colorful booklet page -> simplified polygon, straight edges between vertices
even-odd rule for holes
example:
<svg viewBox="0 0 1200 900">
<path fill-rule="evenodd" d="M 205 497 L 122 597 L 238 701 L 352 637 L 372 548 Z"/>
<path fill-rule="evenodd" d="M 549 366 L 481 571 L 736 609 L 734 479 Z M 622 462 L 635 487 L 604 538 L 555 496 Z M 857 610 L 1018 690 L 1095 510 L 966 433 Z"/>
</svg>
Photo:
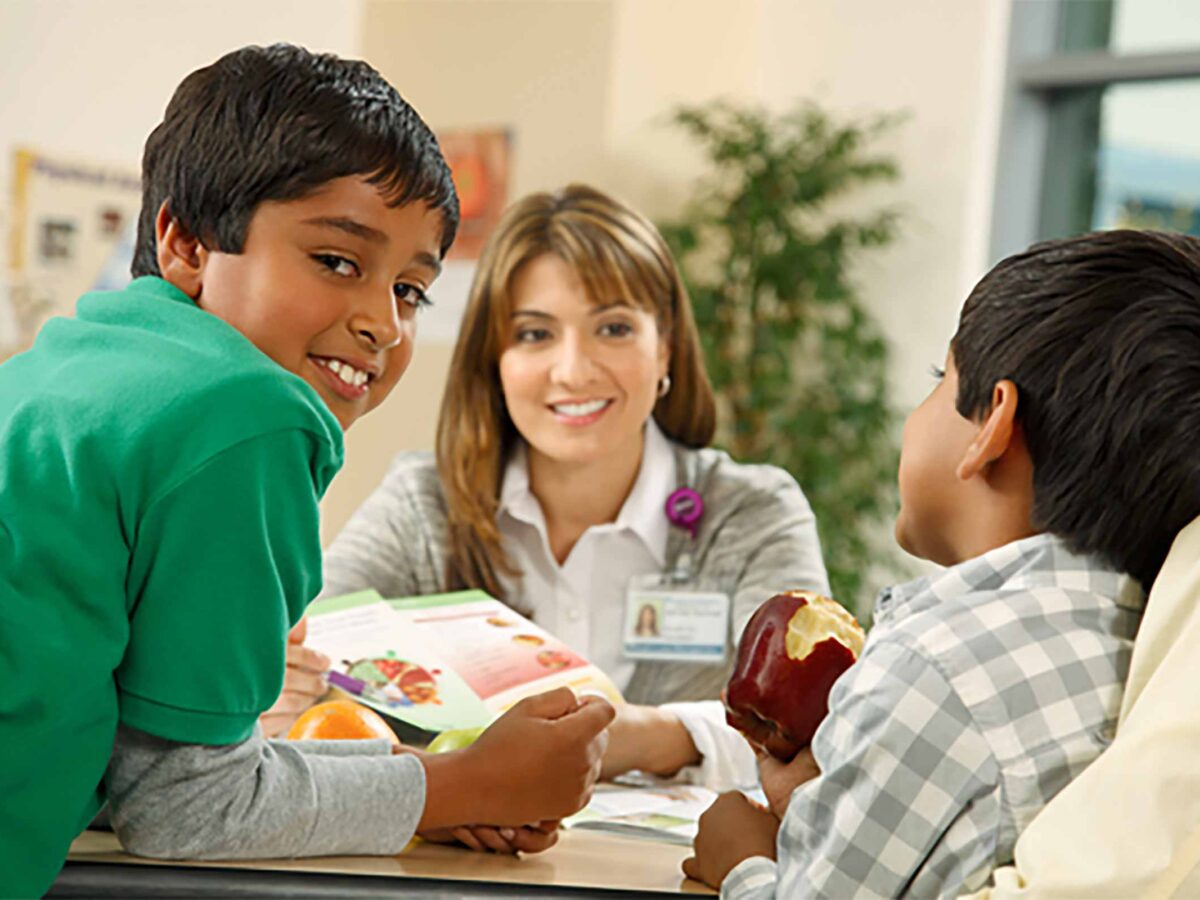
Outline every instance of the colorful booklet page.
<svg viewBox="0 0 1200 900">
<path fill-rule="evenodd" d="M 613 702 L 620 702 L 620 694 L 606 675 L 569 647 L 496 599 L 480 591 L 387 600 L 372 591 L 315 601 L 309 608 L 308 644 L 334 660 L 329 681 L 366 705 L 426 732 L 483 726 L 523 698 L 561 686 L 601 693 Z"/>
<path fill-rule="evenodd" d="M 673 785 L 657 787 L 626 787 L 602 783 L 596 788 L 591 801 L 582 811 L 564 820 L 565 827 L 595 830 L 675 844 L 690 845 L 697 834 L 699 817 L 718 796 L 714 791 L 695 785 Z"/>
</svg>

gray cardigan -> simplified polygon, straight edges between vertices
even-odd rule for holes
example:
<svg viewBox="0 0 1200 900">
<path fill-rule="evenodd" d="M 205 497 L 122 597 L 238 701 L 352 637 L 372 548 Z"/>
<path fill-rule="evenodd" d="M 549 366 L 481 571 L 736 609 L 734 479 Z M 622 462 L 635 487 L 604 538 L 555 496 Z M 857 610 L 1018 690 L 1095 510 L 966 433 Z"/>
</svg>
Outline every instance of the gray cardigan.
<svg viewBox="0 0 1200 900">
<path fill-rule="evenodd" d="M 738 636 L 753 611 L 771 595 L 783 589 L 800 588 L 829 593 L 813 513 L 793 477 L 778 467 L 734 463 L 726 453 L 712 449 L 691 450 L 674 443 L 677 484 L 698 490 L 706 508 L 694 543 L 683 529 L 670 528 L 666 570 L 673 570 L 682 553 L 692 550 L 694 581 L 708 589 L 719 589 L 733 600 L 726 665 L 640 661 L 624 694 L 630 702 L 651 704 L 716 698 L 728 677 Z M 428 452 L 403 452 L 395 458 L 384 481 L 359 508 L 324 555 L 325 597 L 373 588 L 388 598 L 444 592 L 446 588 L 446 506 L 433 455 Z"/>
</svg>

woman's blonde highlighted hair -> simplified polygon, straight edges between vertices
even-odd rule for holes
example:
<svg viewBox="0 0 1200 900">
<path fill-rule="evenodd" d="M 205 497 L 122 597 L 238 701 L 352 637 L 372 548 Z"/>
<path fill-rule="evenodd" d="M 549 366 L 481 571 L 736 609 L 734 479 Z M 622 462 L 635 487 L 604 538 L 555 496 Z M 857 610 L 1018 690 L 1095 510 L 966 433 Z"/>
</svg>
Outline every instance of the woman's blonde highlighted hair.
<svg viewBox="0 0 1200 900">
<path fill-rule="evenodd" d="M 712 439 L 716 423 L 715 403 L 688 297 L 666 242 L 648 220 L 624 204 L 592 188 L 575 183 L 557 192 L 532 194 L 509 207 L 486 245 L 475 276 L 454 353 L 439 416 L 436 443 L 437 464 L 447 506 L 449 537 L 447 582 L 450 588 L 478 587 L 503 600 L 505 593 L 499 577 L 517 578 L 521 575 L 503 550 L 496 519 L 504 468 L 519 436 L 508 414 L 499 375 L 499 359 L 508 339 L 512 309 L 511 284 L 520 267 L 545 254 L 554 254 L 574 269 L 593 303 L 621 299 L 655 314 L 659 334 L 667 339 L 671 388 L 654 406 L 653 417 L 667 437 L 689 447 L 705 447 Z"/>
</svg>

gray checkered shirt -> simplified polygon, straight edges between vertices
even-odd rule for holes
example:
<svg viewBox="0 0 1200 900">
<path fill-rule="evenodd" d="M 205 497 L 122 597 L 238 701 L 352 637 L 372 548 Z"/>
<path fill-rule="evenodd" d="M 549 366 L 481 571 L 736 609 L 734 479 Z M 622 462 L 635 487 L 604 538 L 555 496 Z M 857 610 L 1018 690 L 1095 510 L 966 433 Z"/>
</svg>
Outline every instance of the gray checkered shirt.
<svg viewBox="0 0 1200 900">
<path fill-rule="evenodd" d="M 814 737 L 813 752 L 823 774 L 795 791 L 778 834 L 777 863 L 758 856 L 735 866 L 722 886 L 722 898 L 952 896 L 981 887 L 994 867 L 1010 861 L 1017 835 L 1052 797 L 1096 758 L 1112 737 L 1144 597 L 1134 582 L 1091 559 L 1073 556 L 1056 537 L 1041 535 L 1013 543 L 937 574 L 883 592 L 876 606 L 876 622 L 860 660 L 836 683 L 830 697 L 830 713 Z"/>
</svg>

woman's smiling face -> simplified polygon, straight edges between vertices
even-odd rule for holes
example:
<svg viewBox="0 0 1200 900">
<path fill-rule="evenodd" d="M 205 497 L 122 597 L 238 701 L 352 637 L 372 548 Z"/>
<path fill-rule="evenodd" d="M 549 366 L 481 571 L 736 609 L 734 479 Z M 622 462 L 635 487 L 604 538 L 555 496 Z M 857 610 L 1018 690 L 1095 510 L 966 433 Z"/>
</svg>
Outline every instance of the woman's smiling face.
<svg viewBox="0 0 1200 900">
<path fill-rule="evenodd" d="M 578 274 L 558 256 L 544 253 L 520 267 L 511 281 L 512 312 L 498 366 L 506 405 L 513 423 L 533 452 L 559 463 L 588 464 L 623 453 L 640 453 L 642 430 L 657 401 L 659 382 L 668 370 L 668 352 L 653 315 L 629 297 L 590 298 Z"/>
</svg>

